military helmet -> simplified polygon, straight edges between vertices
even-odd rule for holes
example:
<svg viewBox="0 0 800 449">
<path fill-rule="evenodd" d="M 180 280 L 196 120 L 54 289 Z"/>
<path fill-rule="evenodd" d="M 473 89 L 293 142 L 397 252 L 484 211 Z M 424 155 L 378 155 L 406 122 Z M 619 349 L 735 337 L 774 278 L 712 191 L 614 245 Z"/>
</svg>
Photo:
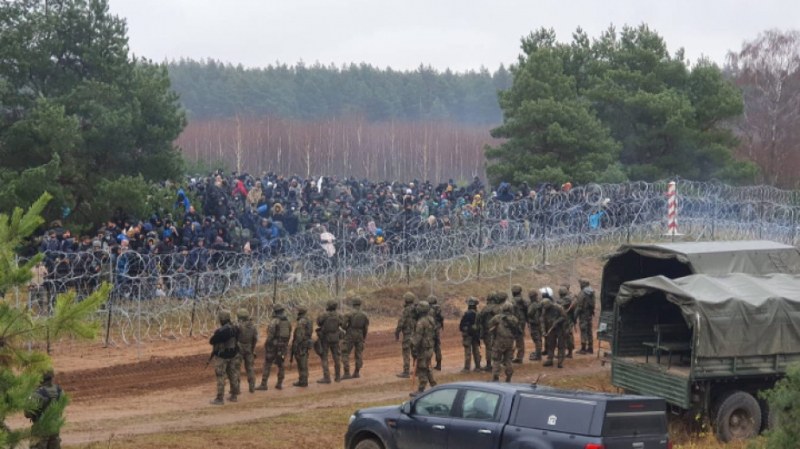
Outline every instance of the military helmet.
<svg viewBox="0 0 800 449">
<path fill-rule="evenodd" d="M 501 303 L 507 300 L 508 298 L 508 294 L 504 291 L 500 291 L 502 292 L 498 292 L 496 296 L 497 301 Z"/>
<path fill-rule="evenodd" d="M 406 304 L 410 304 L 414 302 L 416 300 L 416 296 L 411 292 L 407 292 L 403 294 L 404 303 Z"/>
<path fill-rule="evenodd" d="M 590 283 L 587 279 L 583 278 L 579 279 L 579 284 L 582 289 L 583 289 L 589 286 L 590 284 Z"/>
<path fill-rule="evenodd" d="M 351 303 L 354 306 L 360 306 L 362 305 L 362 301 L 361 298 L 357 297 L 353 297 L 355 298 L 352 298 Z"/>
<path fill-rule="evenodd" d="M 438 301 L 437 297 L 433 295 L 429 295 L 427 298 L 427 302 L 431 305 L 434 305 L 438 303 Z"/>
<path fill-rule="evenodd" d="M 299 306 L 296 310 L 297 315 L 300 316 L 305 315 L 307 312 L 307 308 L 303 306 Z"/>
<path fill-rule="evenodd" d="M 52 368 L 47 370 L 42 374 L 42 379 L 44 382 L 51 381 L 54 377 L 54 372 Z"/>
<path fill-rule="evenodd" d="M 501 312 L 506 313 L 513 313 L 514 307 L 511 303 L 504 303 L 501 308 Z"/>
<path fill-rule="evenodd" d="M 430 311 L 430 306 L 428 302 L 426 301 L 420 301 L 417 305 L 417 310 L 421 313 L 426 313 Z"/>
<path fill-rule="evenodd" d="M 229 311 L 225 310 L 220 310 L 218 313 L 218 320 L 222 323 L 230 322 L 231 318 L 231 315 Z"/>
<path fill-rule="evenodd" d="M 334 310 L 338 308 L 338 304 L 337 301 L 333 300 L 329 300 L 326 304 L 326 310 L 330 310 L 328 311 Z"/>
<path fill-rule="evenodd" d="M 280 305 L 281 304 L 277 304 L 273 306 L 273 314 L 276 314 L 283 313 L 285 310 L 284 306 Z"/>
<path fill-rule="evenodd" d="M 591 286 L 587 286 L 582 289 L 583 294 L 587 296 L 591 296 L 594 295 L 594 291 Z"/>
<path fill-rule="evenodd" d="M 529 289 L 528 295 L 529 299 L 534 300 L 538 300 L 539 295 L 539 291 L 535 289 L 531 289 L 530 291 Z"/>
<path fill-rule="evenodd" d="M 517 295 L 521 294 L 522 290 L 522 286 L 518 284 L 514 284 L 511 288 L 512 294 Z"/>
<path fill-rule="evenodd" d="M 540 295 L 544 298 L 548 298 L 552 299 L 553 295 L 553 293 L 552 288 L 548 287 L 544 287 L 539 290 Z"/>
<path fill-rule="evenodd" d="M 467 298 L 466 302 L 468 306 L 476 306 L 478 305 L 478 301 L 477 299 L 473 297 L 468 297 L 470 298 Z"/>
<path fill-rule="evenodd" d="M 562 285 L 559 289 L 559 296 L 561 296 L 562 297 L 567 295 L 568 293 L 568 288 Z"/>
<path fill-rule="evenodd" d="M 543 308 L 547 308 L 551 307 L 553 303 L 552 304 L 552 300 L 546 297 L 542 300 L 542 304 L 541 302 Z"/>
<path fill-rule="evenodd" d="M 238 319 L 242 320 L 245 319 L 249 319 L 249 312 L 248 310 L 244 308 L 240 308 L 237 312 L 237 315 Z"/>
</svg>

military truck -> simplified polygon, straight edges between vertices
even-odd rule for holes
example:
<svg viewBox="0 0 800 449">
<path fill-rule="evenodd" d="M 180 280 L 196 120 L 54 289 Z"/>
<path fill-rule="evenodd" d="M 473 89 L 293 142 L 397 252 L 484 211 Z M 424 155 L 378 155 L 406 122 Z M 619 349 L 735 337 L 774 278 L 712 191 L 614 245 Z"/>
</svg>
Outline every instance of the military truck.
<svg viewBox="0 0 800 449">
<path fill-rule="evenodd" d="M 626 392 L 665 398 L 673 411 L 699 412 L 708 417 L 719 439 L 724 442 L 749 438 L 773 424 L 775 415 L 757 393 L 770 388 L 785 375 L 788 365 L 800 361 L 800 276 L 784 274 L 758 275 L 735 273 L 726 275 L 695 274 L 675 279 L 657 276 L 623 283 L 615 300 L 611 363 L 612 383 Z"/>
<path fill-rule="evenodd" d="M 616 252 L 608 257 L 603 269 L 600 297 L 601 307 L 597 336 L 599 340 L 610 343 L 613 332 L 612 325 L 613 319 L 614 301 L 622 284 L 628 281 L 660 275 L 673 279 L 694 274 L 720 275 L 737 272 L 761 275 L 775 273 L 800 274 L 800 251 L 792 246 L 770 241 L 718 241 L 716 242 L 702 242 L 635 244 L 622 245 Z"/>
</svg>

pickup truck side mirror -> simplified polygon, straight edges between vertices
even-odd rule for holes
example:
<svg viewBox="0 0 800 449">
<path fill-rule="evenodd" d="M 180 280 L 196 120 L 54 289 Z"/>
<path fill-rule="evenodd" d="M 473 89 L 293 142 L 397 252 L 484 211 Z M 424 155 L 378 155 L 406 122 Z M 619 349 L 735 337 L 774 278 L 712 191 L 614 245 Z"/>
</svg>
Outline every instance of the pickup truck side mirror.
<svg viewBox="0 0 800 449">
<path fill-rule="evenodd" d="M 412 406 L 410 401 L 405 401 L 401 406 L 401 413 L 402 413 L 406 415 L 410 415 L 412 410 Z"/>
</svg>

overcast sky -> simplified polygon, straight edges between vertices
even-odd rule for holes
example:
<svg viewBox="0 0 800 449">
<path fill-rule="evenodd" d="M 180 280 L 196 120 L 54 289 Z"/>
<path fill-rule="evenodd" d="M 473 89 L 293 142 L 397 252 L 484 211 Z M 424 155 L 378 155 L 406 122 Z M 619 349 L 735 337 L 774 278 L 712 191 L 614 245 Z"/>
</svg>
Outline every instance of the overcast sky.
<svg viewBox="0 0 800 449">
<path fill-rule="evenodd" d="M 516 61 L 521 37 L 540 27 L 553 27 L 561 40 L 569 40 L 574 29 L 581 25 L 593 38 L 612 23 L 618 26 L 647 23 L 664 37 L 671 52 L 683 46 L 692 62 L 703 55 L 721 64 L 728 50 L 740 48 L 743 41 L 751 39 L 767 28 L 800 28 L 800 0 L 572 0 L 550 1 L 484 0 L 110 0 L 112 12 L 126 19 L 129 27 L 130 49 L 137 55 L 160 61 L 186 57 L 195 59 L 210 58 L 252 67 L 266 66 L 277 61 L 292 64 L 297 62 L 333 64 L 366 62 L 382 68 L 413 69 L 422 64 L 462 71 L 482 67 L 493 68 Z"/>
</svg>

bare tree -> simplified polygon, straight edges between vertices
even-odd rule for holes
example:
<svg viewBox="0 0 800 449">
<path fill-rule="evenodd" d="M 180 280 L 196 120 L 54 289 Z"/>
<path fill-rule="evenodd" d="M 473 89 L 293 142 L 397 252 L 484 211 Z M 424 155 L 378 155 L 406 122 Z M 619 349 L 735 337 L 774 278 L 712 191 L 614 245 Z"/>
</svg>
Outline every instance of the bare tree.
<svg viewBox="0 0 800 449">
<path fill-rule="evenodd" d="M 796 172 L 800 165 L 800 91 L 800 31 L 769 30 L 762 33 L 754 40 L 745 42 L 738 53 L 728 53 L 729 68 L 736 84 L 743 89 L 745 112 L 738 125 L 743 145 L 740 152 L 760 166 L 767 182 L 785 187 L 798 187 Z"/>
</svg>

